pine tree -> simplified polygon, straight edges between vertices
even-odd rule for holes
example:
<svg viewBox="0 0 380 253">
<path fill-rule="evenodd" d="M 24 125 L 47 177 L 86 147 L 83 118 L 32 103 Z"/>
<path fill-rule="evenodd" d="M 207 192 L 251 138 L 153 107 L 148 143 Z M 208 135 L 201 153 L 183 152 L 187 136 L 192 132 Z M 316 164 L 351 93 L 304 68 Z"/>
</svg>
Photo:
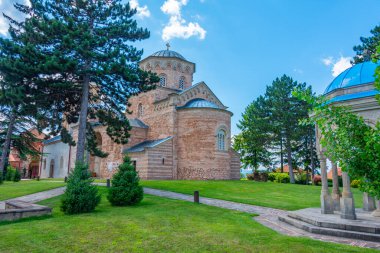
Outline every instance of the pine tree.
<svg viewBox="0 0 380 253">
<path fill-rule="evenodd" d="M 265 101 L 264 97 L 260 96 L 246 108 L 242 116 L 242 120 L 239 121 L 238 127 L 242 132 L 234 137 L 234 149 L 240 153 L 242 162 L 245 167 L 252 167 L 256 171 L 261 165 L 267 168 L 271 167 L 273 161 L 271 153 L 269 150 L 271 142 L 271 126 L 268 121 L 268 111 L 265 110 Z"/>
<path fill-rule="evenodd" d="M 82 164 L 77 163 L 74 169 L 70 174 L 68 178 L 67 183 L 66 189 L 61 201 L 61 210 L 66 214 L 76 214 L 83 213 L 92 212 L 100 202 L 101 198 L 100 194 L 98 192 L 97 186 L 92 185 L 93 181 L 87 166 Z"/>
<path fill-rule="evenodd" d="M 63 96 L 58 93 L 63 90 L 67 83 L 66 77 L 56 75 L 56 69 L 61 67 L 55 63 L 53 65 L 49 59 L 54 58 L 47 46 L 44 50 L 43 45 L 48 45 L 46 38 L 39 36 L 35 32 L 33 20 L 42 18 L 42 14 L 33 8 L 18 4 L 15 4 L 15 8 L 30 17 L 19 23 L 11 17 L 4 15 L 8 20 L 10 24 L 9 31 L 9 38 L 0 37 L 0 105 L 1 111 L 0 116 L 2 120 L 0 126 L 0 143 L 2 147 L 2 157 L 0 163 L 0 171 L 4 170 L 6 160 L 11 146 L 17 149 L 22 157 L 39 155 L 39 151 L 35 147 L 33 143 L 41 141 L 27 131 L 34 126 L 41 134 L 43 129 L 53 135 L 59 133 L 63 109 L 75 96 L 71 94 Z M 35 4 L 36 0 L 31 2 Z"/>
<path fill-rule="evenodd" d="M 286 157 L 285 161 L 288 163 L 290 180 L 291 183 L 295 183 L 295 179 L 293 169 L 293 158 L 292 153 L 297 141 L 299 141 L 299 133 L 300 127 L 299 121 L 307 116 L 308 111 L 302 105 L 304 102 L 292 95 L 292 91 L 297 88 L 301 90 L 306 90 L 306 83 L 299 83 L 295 81 L 290 77 L 284 75 L 280 78 L 276 78 L 273 82 L 272 85 L 267 87 L 265 96 L 268 102 L 267 102 L 269 113 L 268 119 L 273 128 L 273 136 L 277 136 L 278 139 L 283 138 L 286 151 Z"/>
<path fill-rule="evenodd" d="M 71 92 L 79 96 L 79 100 L 75 101 L 68 105 L 65 112 L 65 119 L 68 124 L 79 122 L 76 161 L 83 162 L 84 152 L 86 148 L 93 154 L 104 157 L 106 154 L 97 149 L 96 137 L 89 120 L 96 120 L 102 125 L 107 127 L 106 132 L 114 142 L 123 144 L 128 141 L 130 126 L 125 114 L 128 110 L 128 98 L 139 93 L 152 89 L 158 80 L 156 75 L 141 70 L 138 65 L 143 51 L 135 48 L 132 43 L 149 38 L 149 32 L 145 29 L 139 28 L 133 17 L 137 11 L 130 8 L 129 4 L 123 4 L 121 0 L 110 1 L 106 0 L 32 0 L 32 5 L 37 13 L 44 13 L 43 18 L 33 19 L 33 27 L 38 38 L 42 38 L 51 44 L 44 44 L 44 48 L 50 49 L 54 57 L 49 58 L 49 64 L 62 67 L 55 72 L 59 76 L 67 76 L 72 84 L 62 92 Z M 63 131 L 64 139 L 70 139 L 67 131 Z"/>
<path fill-rule="evenodd" d="M 119 167 L 118 172 L 113 175 L 112 182 L 112 186 L 109 188 L 109 192 L 107 197 L 111 204 L 115 206 L 120 206 L 133 205 L 139 203 L 143 198 L 143 188 L 139 184 L 139 176 L 131 162 L 130 158 L 125 155 L 123 163 Z"/>
<path fill-rule="evenodd" d="M 380 26 L 376 26 L 370 31 L 372 35 L 373 36 L 367 37 L 360 37 L 361 44 L 353 47 L 354 52 L 355 51 L 356 55 L 351 62 L 351 63 L 355 64 L 367 61 L 371 61 L 373 59 L 380 59 L 379 55 L 376 51 L 376 49 L 380 43 Z"/>
</svg>

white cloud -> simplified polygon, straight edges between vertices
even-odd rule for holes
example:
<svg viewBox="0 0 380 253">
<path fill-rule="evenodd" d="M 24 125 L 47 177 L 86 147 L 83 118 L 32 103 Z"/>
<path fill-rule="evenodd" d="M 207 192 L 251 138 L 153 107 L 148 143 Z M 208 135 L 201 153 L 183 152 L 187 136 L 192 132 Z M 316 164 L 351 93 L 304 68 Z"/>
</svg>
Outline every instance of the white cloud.
<svg viewBox="0 0 380 253">
<path fill-rule="evenodd" d="M 187 5 L 188 0 L 166 0 L 161 7 L 161 11 L 166 14 L 170 16 L 168 24 L 165 25 L 162 32 L 162 39 L 167 41 L 173 38 L 178 38 L 187 39 L 193 36 L 195 36 L 202 40 L 206 37 L 206 31 L 196 22 L 188 22 L 182 17 L 181 12 L 181 8 Z"/>
<path fill-rule="evenodd" d="M 340 56 L 340 58 L 339 59 L 335 59 L 331 56 L 323 59 L 322 60 L 323 64 L 327 66 L 331 66 L 331 68 L 332 76 L 335 77 L 339 75 L 341 73 L 348 68 L 349 68 L 353 65 L 350 63 L 351 57 L 346 57 Z"/>
<path fill-rule="evenodd" d="M 129 3 L 131 8 L 136 9 L 136 15 L 140 18 L 150 17 L 151 14 L 147 6 L 148 5 L 140 6 L 138 0 L 130 0 Z"/>
<path fill-rule="evenodd" d="M 322 59 L 322 62 L 327 66 L 331 65 L 333 62 L 333 57 L 329 56 L 331 57 L 329 57 Z"/>
<path fill-rule="evenodd" d="M 21 13 L 14 8 L 13 4 L 17 2 L 22 4 L 31 5 L 29 0 L 24 0 L 20 1 L 14 0 L 5 0 L 7 1 L 0 0 L 0 11 L 1 9 L 0 16 L 0 34 L 4 36 L 8 35 L 9 22 L 5 17 L 4 19 L 3 13 L 15 19 L 16 20 L 21 21 L 25 17 L 23 13 Z"/>
</svg>

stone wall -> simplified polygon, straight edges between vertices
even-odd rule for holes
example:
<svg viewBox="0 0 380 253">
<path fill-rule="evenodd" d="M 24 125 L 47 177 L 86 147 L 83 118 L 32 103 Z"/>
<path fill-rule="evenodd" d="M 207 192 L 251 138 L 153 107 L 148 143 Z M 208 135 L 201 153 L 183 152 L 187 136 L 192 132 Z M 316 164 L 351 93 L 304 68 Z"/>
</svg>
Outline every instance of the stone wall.
<svg viewBox="0 0 380 253">
<path fill-rule="evenodd" d="M 232 149 L 230 149 L 230 158 L 231 156 L 230 165 L 231 170 L 230 173 L 230 178 L 232 179 L 239 180 L 240 178 L 240 170 L 241 166 L 240 157 L 239 153 Z"/>
<path fill-rule="evenodd" d="M 231 141 L 230 138 L 230 119 L 231 115 L 228 111 L 206 108 L 193 108 L 191 109 L 184 109 L 178 110 L 178 135 L 177 142 L 178 170 L 177 175 L 178 179 L 230 179 L 231 175 L 230 160 L 230 155 L 229 150 Z M 217 150 L 217 139 L 216 137 L 217 131 L 222 128 L 227 132 L 226 143 L 226 151 L 221 151 Z"/>
<path fill-rule="evenodd" d="M 190 87 L 193 81 L 193 74 L 195 71 L 195 64 L 190 62 L 178 59 L 160 58 L 155 57 L 149 58 L 149 57 L 140 62 L 140 67 L 147 71 L 152 71 L 158 74 L 165 74 L 166 78 L 166 87 L 177 89 L 179 89 L 179 82 L 181 76 L 185 77 L 185 88 Z"/>
<path fill-rule="evenodd" d="M 153 148 L 149 148 L 147 151 L 149 164 L 148 179 L 173 179 L 173 140 L 171 139 Z"/>
<path fill-rule="evenodd" d="M 143 151 L 145 152 L 139 152 L 127 154 L 130 156 L 131 160 L 136 162 L 136 169 L 139 175 L 140 179 L 144 179 L 144 180 L 148 179 L 148 157 L 147 152 Z"/>
</svg>

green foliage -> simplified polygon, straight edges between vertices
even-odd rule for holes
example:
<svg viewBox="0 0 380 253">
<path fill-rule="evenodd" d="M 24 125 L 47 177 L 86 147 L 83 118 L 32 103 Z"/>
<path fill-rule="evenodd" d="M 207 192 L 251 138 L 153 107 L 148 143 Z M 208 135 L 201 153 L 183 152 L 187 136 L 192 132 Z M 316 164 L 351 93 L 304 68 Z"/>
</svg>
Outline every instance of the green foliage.
<svg viewBox="0 0 380 253">
<path fill-rule="evenodd" d="M 1 170 L 0 173 L 0 185 L 3 184 L 4 179 L 3 175 L 3 173 Z"/>
<path fill-rule="evenodd" d="M 354 188 L 359 188 L 360 184 L 361 186 L 361 181 L 357 179 L 353 180 L 351 182 L 351 187 Z"/>
<path fill-rule="evenodd" d="M 290 181 L 290 177 L 288 173 L 284 173 L 274 172 L 268 174 L 268 180 L 273 182 L 280 183 L 289 183 Z"/>
<path fill-rule="evenodd" d="M 39 82 L 44 82 L 47 87 L 56 87 L 54 97 L 60 111 L 56 116 L 70 124 L 79 122 L 77 146 L 77 158 L 82 160 L 85 148 L 90 151 L 92 155 L 103 157 L 107 155 L 98 148 L 96 137 L 93 131 L 93 125 L 88 123 L 95 120 L 106 128 L 106 132 L 115 143 L 124 144 L 128 141 L 130 127 L 126 114 L 128 110 L 128 99 L 133 95 L 153 89 L 159 78 L 151 72 L 146 72 L 139 68 L 138 64 L 144 51 L 135 48 L 135 42 L 147 39 L 150 35 L 149 30 L 139 27 L 134 17 L 136 10 L 131 8 L 129 4 L 120 0 L 76 1 L 73 5 L 73 1 L 37 0 L 31 2 L 31 8 L 20 5 L 19 10 L 30 16 L 23 25 L 24 34 L 32 41 L 36 41 L 35 53 L 42 56 L 37 62 L 36 70 L 41 74 L 35 78 Z M 57 84 L 57 80 L 45 80 L 45 71 L 53 72 L 55 77 L 64 77 L 66 82 L 61 82 Z M 59 126 L 54 129 L 62 132 L 64 141 L 72 145 L 74 144 L 69 132 L 64 130 Z"/>
<path fill-rule="evenodd" d="M 87 166 L 79 163 L 77 163 L 74 169 L 70 174 L 67 181 L 67 186 L 62 198 L 61 209 L 65 214 L 75 214 L 91 212 L 94 210 L 101 200 L 101 196 L 98 194 L 98 190 L 96 186 L 92 185 L 93 181 L 90 176 Z"/>
<path fill-rule="evenodd" d="M 6 170 L 5 179 L 7 181 L 14 181 L 14 178 L 16 173 L 16 169 L 9 165 Z"/>
<path fill-rule="evenodd" d="M 315 98 L 304 92 L 294 91 L 295 95 L 303 99 L 313 107 L 313 118 L 306 124 L 314 123 L 317 125 L 321 136 L 320 142 L 326 153 L 326 155 L 339 164 L 343 171 L 347 172 L 351 178 L 359 179 L 363 182 L 360 187 L 361 190 L 369 193 L 370 195 L 380 197 L 380 122 L 376 122 L 376 126 L 371 126 L 360 116 L 351 112 L 349 108 L 344 106 L 335 106 L 328 103 L 323 96 Z"/>
<path fill-rule="evenodd" d="M 272 182 L 276 180 L 276 174 L 278 173 L 269 173 L 268 176 L 268 180 Z"/>
<path fill-rule="evenodd" d="M 12 181 L 15 182 L 19 182 L 21 179 L 21 175 L 18 169 L 15 169 Z"/>
<path fill-rule="evenodd" d="M 378 58 L 379 54 L 376 49 L 380 43 L 380 26 L 376 26 L 369 32 L 373 35 L 371 36 L 366 38 L 364 37 L 360 37 L 361 45 L 354 46 L 353 49 L 356 53 L 356 55 L 351 63 L 355 64 L 367 61 L 369 61 L 374 58 Z"/>
<path fill-rule="evenodd" d="M 276 177 L 275 182 L 278 183 L 289 183 L 290 181 L 290 177 L 288 173 L 276 173 Z"/>
<path fill-rule="evenodd" d="M 308 175 L 306 173 L 302 172 L 303 173 L 299 173 L 295 174 L 295 183 L 298 184 L 306 184 L 308 183 L 308 179 L 307 177 Z"/>
<path fill-rule="evenodd" d="M 255 171 L 261 166 L 269 168 L 274 166 L 275 155 L 277 152 L 281 160 L 286 152 L 286 161 L 291 168 L 301 164 L 305 165 L 305 169 L 311 170 L 315 168 L 317 161 L 315 149 L 315 138 L 313 126 L 300 126 L 297 121 L 308 118 L 309 105 L 296 97 L 293 96 L 291 92 L 294 88 L 311 91 L 311 87 L 307 87 L 305 83 L 299 83 L 285 75 L 280 78 L 276 78 L 270 86 L 267 86 L 265 96 L 260 96 L 247 107 L 242 115 L 242 120 L 240 120 L 238 126 L 241 131 L 234 139 L 234 149 L 238 151 L 241 155 L 241 160 L 245 167 L 253 167 Z M 293 173 L 291 173 L 291 182 L 294 182 Z"/>
<path fill-rule="evenodd" d="M 139 179 L 138 174 L 133 166 L 129 157 L 125 155 L 123 163 L 119 165 L 119 171 L 113 175 L 112 181 L 112 185 L 109 189 L 109 192 L 107 198 L 113 206 L 119 206 L 134 205 L 140 202 L 143 198 L 143 188 L 139 184 Z"/>
</svg>

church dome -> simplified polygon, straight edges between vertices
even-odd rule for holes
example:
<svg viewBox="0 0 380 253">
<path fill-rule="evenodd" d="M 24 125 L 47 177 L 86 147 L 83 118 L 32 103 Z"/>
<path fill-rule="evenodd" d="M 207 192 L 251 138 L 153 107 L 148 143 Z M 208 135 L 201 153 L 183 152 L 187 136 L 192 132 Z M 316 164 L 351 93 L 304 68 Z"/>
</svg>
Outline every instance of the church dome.
<svg viewBox="0 0 380 253">
<path fill-rule="evenodd" d="M 220 109 L 215 103 L 208 101 L 204 99 L 198 98 L 191 100 L 188 102 L 182 107 L 180 108 L 209 108 Z"/>
<path fill-rule="evenodd" d="M 375 82 L 375 69 L 380 66 L 380 62 L 378 63 L 374 63 L 371 61 L 361 63 L 357 64 L 347 69 L 337 76 L 330 84 L 325 90 L 324 94 L 327 94 L 338 89 L 344 88 L 348 88 L 354 86 L 363 85 Z"/>
<path fill-rule="evenodd" d="M 166 49 L 168 50 L 161 50 L 157 52 L 156 52 L 150 56 L 160 57 L 169 58 L 178 58 L 184 60 L 186 60 L 182 55 L 177 52 L 170 50 Z"/>
</svg>

